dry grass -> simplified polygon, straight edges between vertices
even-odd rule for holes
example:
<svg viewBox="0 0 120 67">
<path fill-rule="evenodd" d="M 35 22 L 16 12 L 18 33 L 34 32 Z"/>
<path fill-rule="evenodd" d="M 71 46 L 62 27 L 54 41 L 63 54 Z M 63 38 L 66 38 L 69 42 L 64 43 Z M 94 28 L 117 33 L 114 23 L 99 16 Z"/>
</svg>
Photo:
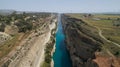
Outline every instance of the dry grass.
<svg viewBox="0 0 120 67">
<path fill-rule="evenodd" d="M 113 20 L 117 19 L 118 18 L 120 18 L 120 15 L 108 15 L 98 14 L 93 16 L 95 17 L 89 18 L 85 18 L 81 15 L 83 14 L 67 14 L 73 17 L 81 19 L 88 23 L 88 24 L 93 25 L 98 27 L 103 31 L 103 35 L 108 38 L 110 37 L 112 41 L 114 41 L 120 44 L 120 27 L 117 27 L 113 26 Z M 100 20 L 93 20 L 93 18 L 103 18 Z M 108 18 L 111 18 L 112 20 L 108 20 Z"/>
<path fill-rule="evenodd" d="M 12 39 L 7 41 L 2 45 L 0 47 L 0 58 L 7 56 L 9 52 L 16 48 L 22 40 L 29 36 L 30 32 L 28 33 L 19 33 L 15 35 L 14 35 Z"/>
<path fill-rule="evenodd" d="M 115 42 L 119 44 L 120 44 L 120 27 L 113 26 L 113 21 L 117 19 L 118 18 L 120 18 L 120 15 L 109 15 L 97 14 L 92 17 L 83 17 L 83 14 L 66 14 L 72 17 L 74 17 L 80 19 L 81 19 L 87 23 L 92 26 L 95 26 L 101 29 L 102 31 L 103 36 L 104 36 L 110 40 Z M 110 43 L 105 42 L 107 43 L 103 44 L 103 46 L 109 50 L 112 54 L 116 54 L 116 52 L 119 52 L 119 56 L 120 54 L 120 50 L 118 46 L 117 48 L 117 46 Z M 98 18 L 101 20 L 95 20 L 92 18 Z M 109 17 L 110 19 L 111 20 L 108 19 Z"/>
<path fill-rule="evenodd" d="M 0 47 L 0 53 L 1 51 L 0 58 L 1 58 L 7 55 L 15 46 L 20 35 L 18 34 L 16 35 L 10 40 L 9 40 L 6 42 L 1 46 Z"/>
</svg>

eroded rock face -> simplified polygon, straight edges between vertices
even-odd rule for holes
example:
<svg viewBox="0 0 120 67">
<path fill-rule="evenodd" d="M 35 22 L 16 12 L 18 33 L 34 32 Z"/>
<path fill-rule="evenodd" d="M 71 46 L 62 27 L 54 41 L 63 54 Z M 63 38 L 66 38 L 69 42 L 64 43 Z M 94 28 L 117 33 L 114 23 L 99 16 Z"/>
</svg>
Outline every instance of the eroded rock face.
<svg viewBox="0 0 120 67">
<path fill-rule="evenodd" d="M 64 15 L 62 15 L 62 20 L 64 31 L 66 35 L 66 41 L 68 50 L 70 53 L 71 58 L 73 65 L 73 67 L 98 67 L 97 63 L 95 63 L 92 59 L 96 58 L 95 57 L 95 52 L 100 50 L 100 46 L 102 42 L 103 43 L 99 36 L 93 32 L 97 31 L 97 30 L 91 27 L 85 23 L 81 20 L 74 18 L 72 18 L 68 16 Z"/>
</svg>

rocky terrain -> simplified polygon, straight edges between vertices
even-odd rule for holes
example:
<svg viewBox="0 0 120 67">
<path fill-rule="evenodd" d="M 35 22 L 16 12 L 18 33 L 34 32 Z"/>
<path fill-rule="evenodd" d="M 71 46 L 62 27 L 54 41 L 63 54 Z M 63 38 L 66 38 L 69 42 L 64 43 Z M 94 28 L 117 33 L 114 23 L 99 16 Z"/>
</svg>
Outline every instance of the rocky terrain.
<svg viewBox="0 0 120 67">
<path fill-rule="evenodd" d="M 67 48 L 70 54 L 72 62 L 73 67 L 118 67 L 120 66 L 119 57 L 114 56 L 111 52 L 104 47 L 104 45 L 105 45 L 107 41 L 100 35 L 102 35 L 100 31 L 95 27 L 90 25 L 82 20 L 83 19 L 78 19 L 66 14 L 63 14 L 62 16 L 62 20 L 64 31 L 66 35 L 66 38 Z"/>
<path fill-rule="evenodd" d="M 1 44 L 10 39 L 12 37 L 10 35 L 3 32 L 0 32 L 0 42 Z"/>
<path fill-rule="evenodd" d="M 46 46 L 50 39 L 52 35 L 52 30 L 56 28 L 56 21 L 57 23 L 56 15 L 58 14 L 44 13 L 27 13 L 19 14 L 13 13 L 13 14 L 6 16 L 2 16 L 1 14 L 0 22 L 3 27 L 1 29 L 0 27 L 1 34 L 0 32 L 1 38 L 0 42 L 1 41 L 4 41 L 1 39 L 7 40 L 3 42 L 5 43 L 0 43 L 0 67 L 40 67 L 44 61 L 45 56 L 44 55 Z M 5 17 L 5 19 L 2 18 Z"/>
</svg>

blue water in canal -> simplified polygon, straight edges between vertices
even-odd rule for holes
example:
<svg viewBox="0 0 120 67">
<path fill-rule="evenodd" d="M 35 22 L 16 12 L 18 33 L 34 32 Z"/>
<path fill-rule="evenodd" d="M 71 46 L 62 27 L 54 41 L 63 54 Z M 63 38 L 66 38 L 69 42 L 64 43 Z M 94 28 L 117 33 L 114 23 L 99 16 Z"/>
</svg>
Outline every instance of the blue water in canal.
<svg viewBox="0 0 120 67">
<path fill-rule="evenodd" d="M 58 20 L 58 27 L 56 35 L 56 48 L 55 52 L 53 56 L 54 63 L 54 67 L 72 67 L 72 66 L 69 54 L 67 50 L 66 45 L 64 41 L 65 39 L 65 35 L 64 35 L 61 21 L 61 17 L 59 15 Z"/>
</svg>

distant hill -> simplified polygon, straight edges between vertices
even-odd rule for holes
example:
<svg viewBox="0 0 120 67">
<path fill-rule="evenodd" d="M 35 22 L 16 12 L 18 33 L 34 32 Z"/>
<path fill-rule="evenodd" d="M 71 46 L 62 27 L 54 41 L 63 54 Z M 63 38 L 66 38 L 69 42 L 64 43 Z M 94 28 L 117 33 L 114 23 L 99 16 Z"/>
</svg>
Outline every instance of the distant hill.
<svg viewBox="0 0 120 67">
<path fill-rule="evenodd" d="M 94 13 L 97 14 L 107 14 L 116 15 L 120 15 L 120 12 L 102 12 L 100 13 Z"/>
<path fill-rule="evenodd" d="M 0 9 L 0 15 L 7 15 L 11 14 L 16 10 L 12 10 Z"/>
<path fill-rule="evenodd" d="M 9 10 L 9 9 L 0 9 L 0 15 L 9 15 L 12 14 L 15 10 Z M 26 12 L 26 13 L 51 13 L 51 12 L 35 12 L 35 11 L 16 11 L 17 14 L 22 14 L 23 12 Z M 53 13 L 53 12 L 52 12 Z"/>
<path fill-rule="evenodd" d="M 120 12 L 106 12 L 102 14 L 109 14 L 116 15 L 120 15 Z"/>
</svg>

